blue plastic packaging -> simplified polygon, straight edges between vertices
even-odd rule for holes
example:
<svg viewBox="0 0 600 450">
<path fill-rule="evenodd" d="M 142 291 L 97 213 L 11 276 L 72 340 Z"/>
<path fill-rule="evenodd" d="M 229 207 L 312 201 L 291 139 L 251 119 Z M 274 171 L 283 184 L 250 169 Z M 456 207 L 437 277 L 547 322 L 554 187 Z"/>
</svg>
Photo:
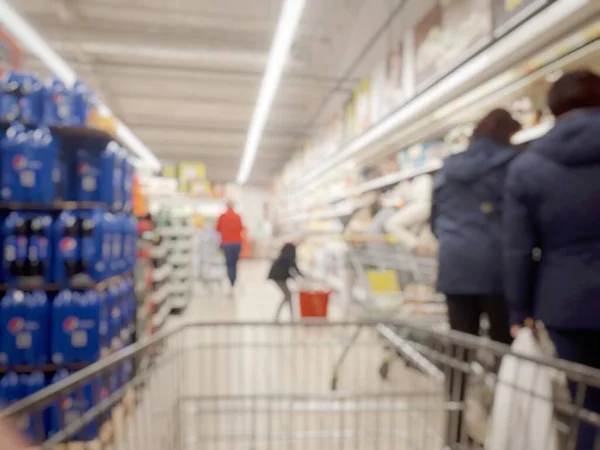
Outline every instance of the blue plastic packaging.
<svg viewBox="0 0 600 450">
<path fill-rule="evenodd" d="M 72 424 L 94 405 L 99 397 L 99 393 L 100 389 L 98 380 L 83 386 L 82 390 L 76 393 L 72 393 L 64 397 L 58 402 L 52 405 L 49 414 L 49 427 L 48 435 L 51 436 Z M 84 428 L 74 436 L 74 440 L 87 441 L 95 439 L 98 433 L 98 426 L 95 422 Z M 70 375 L 68 371 L 64 370 L 59 370 L 51 380 L 52 385 L 65 379 Z"/>
<path fill-rule="evenodd" d="M 47 426 L 49 409 L 47 409 L 40 415 L 30 415 L 20 428 L 23 433 L 30 438 L 31 442 L 37 444 L 47 437 Z M 34 394 L 47 386 L 46 376 L 40 372 L 33 372 L 30 374 L 20 376 L 21 387 L 22 393 L 24 398 Z"/>
<path fill-rule="evenodd" d="M 87 120 L 95 99 L 93 92 L 87 85 L 79 80 L 77 80 L 74 87 L 72 95 L 73 106 L 72 107 L 72 125 L 77 126 L 84 126 L 87 124 Z"/>
<path fill-rule="evenodd" d="M 29 170 L 33 178 L 24 181 L 22 175 L 21 182 L 25 195 L 25 200 L 33 203 L 50 204 L 56 200 L 57 196 L 57 187 L 61 182 L 61 176 L 60 167 L 58 163 L 58 146 L 49 129 L 45 128 L 39 128 L 29 132 L 29 143 L 27 157 Z"/>
<path fill-rule="evenodd" d="M 28 133 L 24 126 L 18 122 L 9 127 L 0 143 L 0 195 L 2 200 L 6 202 L 21 202 L 26 201 L 25 193 L 21 183 L 30 184 L 32 175 L 28 172 L 28 162 L 27 158 L 30 142 Z"/>
<path fill-rule="evenodd" d="M 90 363 L 99 359 L 101 350 L 101 338 L 100 334 L 101 312 L 99 297 L 95 291 L 88 291 L 81 293 L 64 290 L 59 293 L 53 304 L 52 337 L 52 361 L 57 364 L 63 364 L 79 362 Z"/>
<path fill-rule="evenodd" d="M 42 84 L 35 76 L 25 73 L 18 73 L 13 71 L 9 71 L 2 80 L 2 93 L 0 107 L 0 120 L 10 122 L 18 120 L 31 125 L 36 125 L 41 123 L 43 116 L 44 88 Z"/>
<path fill-rule="evenodd" d="M 26 294 L 21 291 L 11 290 L 6 293 L 0 304 L 0 324 L 2 332 L 2 337 L 0 347 L 0 363 L 7 366 L 24 365 L 40 365 L 48 362 L 49 310 L 46 294 L 41 292 L 28 293 Z"/>
<path fill-rule="evenodd" d="M 1 84 L 2 93 L 0 105 L 0 120 L 7 122 L 12 122 L 20 119 L 20 107 L 19 102 L 23 91 L 22 87 L 24 80 L 24 75 L 16 73 L 12 71 L 7 71 L 2 79 Z"/>
<path fill-rule="evenodd" d="M 2 281 L 8 285 L 15 285 L 18 278 L 26 275 L 26 266 L 28 258 L 28 250 L 27 223 L 25 214 L 15 211 L 10 213 L 4 221 L 2 229 L 3 239 L 3 260 Z"/>
<path fill-rule="evenodd" d="M 23 397 L 23 390 L 22 386 L 21 381 L 18 374 L 11 372 L 4 375 L 0 380 L 0 399 L 4 405 L 9 405 L 19 400 Z"/>
<path fill-rule="evenodd" d="M 44 123 L 47 125 L 71 125 L 73 122 L 72 118 L 73 112 L 73 100 L 72 91 L 60 80 L 56 78 L 53 78 L 46 90 L 44 101 Z"/>
<path fill-rule="evenodd" d="M 76 186 L 76 200 L 81 202 L 98 201 L 105 201 L 101 196 L 101 184 L 104 180 L 102 178 L 102 152 L 86 149 L 79 149 L 76 154 L 76 165 L 77 169 Z"/>
<path fill-rule="evenodd" d="M 30 235 L 29 236 L 29 245 L 28 258 L 29 266 L 28 275 L 42 277 L 45 283 L 52 283 L 52 264 L 50 243 L 52 239 L 52 217 L 49 215 L 34 215 L 28 218 Z"/>
<path fill-rule="evenodd" d="M 80 223 L 76 215 L 71 211 L 63 211 L 55 222 L 53 235 L 54 247 L 54 257 L 53 274 L 54 282 L 58 283 L 63 286 L 66 286 L 71 278 L 80 271 L 81 252 L 80 237 Z"/>
<path fill-rule="evenodd" d="M 51 334 L 51 306 L 47 294 L 42 291 L 34 291 L 26 295 L 26 303 L 29 310 L 28 315 L 29 323 L 31 323 L 32 335 L 31 357 L 28 360 L 28 364 L 35 365 L 42 365 L 50 362 L 50 346 L 49 337 Z"/>
<path fill-rule="evenodd" d="M 24 123 L 32 125 L 37 125 L 42 124 L 44 113 L 44 101 L 46 89 L 38 78 L 33 75 L 28 74 L 23 77 L 23 94 L 19 100 L 20 110 L 20 120 Z"/>
<path fill-rule="evenodd" d="M 81 265 L 84 272 L 89 274 L 92 279 L 96 281 L 100 281 L 106 278 L 107 268 L 103 258 L 104 216 L 105 212 L 101 209 L 97 208 L 95 209 L 82 211 L 78 213 L 81 224 Z"/>
</svg>

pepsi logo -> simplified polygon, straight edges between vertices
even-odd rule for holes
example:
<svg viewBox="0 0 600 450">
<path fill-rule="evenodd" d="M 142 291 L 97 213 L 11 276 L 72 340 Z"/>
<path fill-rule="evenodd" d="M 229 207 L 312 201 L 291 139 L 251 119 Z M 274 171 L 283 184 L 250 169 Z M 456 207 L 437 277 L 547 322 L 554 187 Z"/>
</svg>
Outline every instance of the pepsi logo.
<svg viewBox="0 0 600 450">
<path fill-rule="evenodd" d="M 63 330 L 68 333 L 73 331 L 78 328 L 79 324 L 79 320 L 78 318 L 73 316 L 68 316 L 63 322 Z"/>
<path fill-rule="evenodd" d="M 20 332 L 24 329 L 25 325 L 25 320 L 21 317 L 14 317 L 9 320 L 7 327 L 8 331 L 12 334 L 16 334 Z"/>
<path fill-rule="evenodd" d="M 85 163 L 81 162 L 83 163 L 79 163 L 78 168 L 78 172 L 79 174 L 83 174 L 89 171 L 90 169 L 90 168 L 89 164 Z"/>
<path fill-rule="evenodd" d="M 63 238 L 62 238 L 59 244 L 59 249 L 63 252 L 71 251 L 75 249 L 77 245 L 77 243 L 75 239 L 71 237 L 65 237 Z"/>
<path fill-rule="evenodd" d="M 66 398 L 62 400 L 62 409 L 66 409 L 65 410 L 72 408 L 73 404 L 73 399 L 69 397 Z"/>
<path fill-rule="evenodd" d="M 12 162 L 13 168 L 16 170 L 20 170 L 24 169 L 27 165 L 27 160 L 24 156 L 20 155 L 17 155 L 13 157 Z"/>
<path fill-rule="evenodd" d="M 23 236 L 21 236 L 17 238 L 17 245 L 22 246 L 27 244 L 27 238 Z"/>
</svg>

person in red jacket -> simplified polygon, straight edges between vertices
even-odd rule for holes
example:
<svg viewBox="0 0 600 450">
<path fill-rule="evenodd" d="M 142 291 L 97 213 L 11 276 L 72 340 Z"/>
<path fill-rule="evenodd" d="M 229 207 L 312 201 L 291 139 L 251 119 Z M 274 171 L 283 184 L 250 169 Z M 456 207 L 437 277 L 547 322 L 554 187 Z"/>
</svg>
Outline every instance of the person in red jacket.
<svg viewBox="0 0 600 450">
<path fill-rule="evenodd" d="M 232 288 L 234 287 L 237 277 L 237 265 L 241 252 L 243 224 L 240 215 L 236 213 L 231 202 L 228 202 L 226 211 L 218 218 L 216 229 L 221 234 L 221 247 L 224 252 L 228 275 Z"/>
</svg>

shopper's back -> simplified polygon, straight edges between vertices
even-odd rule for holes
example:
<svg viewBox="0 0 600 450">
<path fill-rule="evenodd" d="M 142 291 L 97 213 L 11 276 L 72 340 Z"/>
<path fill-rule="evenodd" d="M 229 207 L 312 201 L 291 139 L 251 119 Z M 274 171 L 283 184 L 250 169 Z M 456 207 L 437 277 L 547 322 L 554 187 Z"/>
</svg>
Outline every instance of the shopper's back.
<svg viewBox="0 0 600 450">
<path fill-rule="evenodd" d="M 436 190 L 432 223 L 434 232 L 439 240 L 439 265 L 438 288 L 441 292 L 457 294 L 503 294 L 502 265 L 502 244 L 501 213 L 504 181 L 508 165 L 518 152 L 511 146 L 499 143 L 487 137 L 479 137 L 474 140 L 467 151 L 448 159 L 436 180 Z"/>
<path fill-rule="evenodd" d="M 507 184 L 507 193 L 518 200 L 508 212 L 508 222 L 511 215 L 528 214 L 534 230 L 516 230 L 523 240 L 535 239 L 543 252 L 537 271 L 537 281 L 533 292 L 535 317 L 544 321 L 547 326 L 566 328 L 600 328 L 600 109 L 575 110 L 560 119 L 554 129 L 514 163 Z M 507 288 L 512 298 L 523 296 L 523 284 L 529 284 L 532 280 L 519 280 L 517 273 L 509 278 Z M 518 264 L 525 256 L 513 253 L 508 256 Z"/>
<path fill-rule="evenodd" d="M 232 206 L 228 205 L 227 209 L 218 219 L 216 229 L 221 235 L 221 245 L 236 244 L 241 244 L 242 240 L 243 224 L 240 215 L 236 213 Z"/>
</svg>

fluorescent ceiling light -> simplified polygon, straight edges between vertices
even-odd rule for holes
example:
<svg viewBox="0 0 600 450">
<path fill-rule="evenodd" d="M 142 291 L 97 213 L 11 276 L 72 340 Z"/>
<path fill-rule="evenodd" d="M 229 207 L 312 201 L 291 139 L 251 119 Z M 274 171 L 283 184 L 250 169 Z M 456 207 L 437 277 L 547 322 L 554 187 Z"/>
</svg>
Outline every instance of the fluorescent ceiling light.
<svg viewBox="0 0 600 450">
<path fill-rule="evenodd" d="M 126 125 L 119 120 L 117 120 L 116 134 L 118 139 L 139 156 L 154 170 L 160 170 L 162 166 L 160 162 L 156 157 L 137 137 Z"/>
<path fill-rule="evenodd" d="M 55 53 L 41 37 L 12 7 L 6 0 L 0 0 L 0 20 L 8 31 L 20 41 L 22 45 L 34 54 L 59 78 L 68 86 L 72 86 L 75 82 L 77 77 L 75 72 L 66 63 L 62 58 Z"/>
<path fill-rule="evenodd" d="M 272 44 L 264 77 L 262 82 L 258 99 L 255 107 L 247 137 L 244 152 L 237 176 L 237 184 L 244 184 L 247 180 L 252 169 L 265 125 L 289 52 L 291 45 L 305 5 L 305 0 L 285 0 Z"/>
<path fill-rule="evenodd" d="M 44 40 L 14 9 L 6 0 L 0 0 L 0 21 L 13 36 L 18 39 L 21 44 L 40 59 L 54 74 L 68 86 L 73 86 L 77 78 L 77 74 Z M 155 156 L 122 122 L 117 119 L 117 138 L 128 148 L 142 158 L 142 160 L 154 170 L 160 170 L 161 164 Z M 98 107 L 101 114 L 112 115 L 110 109 L 102 103 Z"/>
</svg>

